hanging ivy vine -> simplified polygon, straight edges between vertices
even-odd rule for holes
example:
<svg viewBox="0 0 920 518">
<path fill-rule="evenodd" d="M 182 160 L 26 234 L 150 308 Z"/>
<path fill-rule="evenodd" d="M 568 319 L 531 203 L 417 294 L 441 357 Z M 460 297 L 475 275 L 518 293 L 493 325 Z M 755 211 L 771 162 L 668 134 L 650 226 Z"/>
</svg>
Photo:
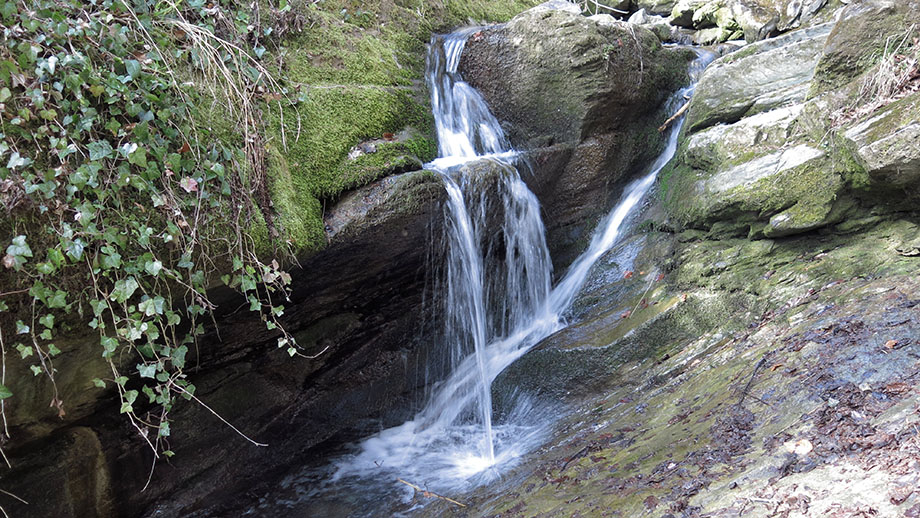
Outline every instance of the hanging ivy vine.
<svg viewBox="0 0 920 518">
<path fill-rule="evenodd" d="M 59 348 L 54 345 L 65 326 L 87 325 L 98 333 L 97 349 L 111 367 L 111 378 L 87 380 L 87 386 L 116 387 L 121 411 L 156 453 L 169 455 L 169 413 L 179 397 L 194 399 L 195 388 L 186 375 L 189 354 L 213 308 L 206 293 L 219 280 L 241 293 L 292 356 L 300 353 L 279 322 L 290 277 L 275 260 L 260 257 L 248 232 L 258 223 L 274 230 L 265 187 L 261 113 L 276 104 L 297 102 L 259 64 L 272 28 L 262 28 L 258 4 L 188 0 L 0 0 L 3 31 L 0 46 L 0 198 L 3 211 L 0 256 L 0 342 L 5 356 L 17 355 L 54 386 Z M 215 112 L 227 119 L 233 135 L 221 134 L 198 121 Z M 281 20 L 290 9 L 283 1 L 271 7 L 271 14 Z M 66 410 L 56 387 L 51 403 L 62 416 Z M 0 403 L 16 397 L 0 379 Z"/>
</svg>

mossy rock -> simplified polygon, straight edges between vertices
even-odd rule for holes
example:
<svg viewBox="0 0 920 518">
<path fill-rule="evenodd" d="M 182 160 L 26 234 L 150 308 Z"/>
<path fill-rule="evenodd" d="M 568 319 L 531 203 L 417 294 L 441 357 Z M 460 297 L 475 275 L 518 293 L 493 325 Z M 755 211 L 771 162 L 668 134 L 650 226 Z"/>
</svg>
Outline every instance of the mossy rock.
<svg viewBox="0 0 920 518">
<path fill-rule="evenodd" d="M 827 25 L 801 30 L 773 39 L 750 45 L 713 63 L 703 75 L 697 87 L 687 118 L 687 128 L 691 133 L 719 123 L 732 123 L 748 116 L 805 99 L 824 42 L 832 27 Z"/>
<path fill-rule="evenodd" d="M 311 253 L 326 246 L 323 223 L 323 207 L 331 204 L 344 192 L 367 184 L 385 176 L 416 169 L 436 156 L 435 136 L 428 98 L 423 82 L 426 46 L 432 32 L 449 30 L 465 23 L 504 21 L 539 2 L 532 0 L 489 2 L 483 0 L 426 2 L 408 0 L 399 2 L 373 1 L 357 5 L 347 1 L 331 0 L 299 7 L 306 23 L 303 31 L 286 36 L 272 53 L 290 90 L 299 90 L 304 100 L 292 107 L 266 109 L 270 129 L 268 173 L 275 229 L 281 234 L 272 236 L 261 221 L 253 228 L 259 241 L 268 244 L 279 237 L 301 255 Z M 362 142 L 408 132 L 411 137 L 377 144 L 376 151 L 351 160 L 348 151 Z"/>
<path fill-rule="evenodd" d="M 884 0 L 865 0 L 847 6 L 843 11 L 828 39 L 816 69 L 815 78 L 810 95 L 814 96 L 836 88 L 856 78 L 879 62 L 887 49 L 898 43 L 894 41 L 904 37 L 908 28 L 920 24 L 920 4 L 913 0 L 895 2 Z"/>
<path fill-rule="evenodd" d="M 914 93 L 909 96 L 886 106 L 862 121 L 845 130 L 844 136 L 856 158 L 865 169 L 872 182 L 884 188 L 900 189 L 915 199 L 920 191 L 920 132 L 920 93 Z"/>
</svg>

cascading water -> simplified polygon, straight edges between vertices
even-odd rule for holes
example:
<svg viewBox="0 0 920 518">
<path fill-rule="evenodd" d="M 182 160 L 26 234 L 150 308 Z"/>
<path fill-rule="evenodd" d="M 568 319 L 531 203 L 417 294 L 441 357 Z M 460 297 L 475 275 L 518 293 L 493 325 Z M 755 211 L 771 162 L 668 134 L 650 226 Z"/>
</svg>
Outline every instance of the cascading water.
<svg viewBox="0 0 920 518">
<path fill-rule="evenodd" d="M 509 419 L 493 428 L 490 386 L 500 372 L 544 338 L 564 326 L 563 317 L 593 264 L 616 243 L 625 221 L 651 187 L 658 173 L 675 153 L 681 121 L 669 130 L 666 148 L 645 176 L 627 187 L 619 203 L 598 228 L 588 249 L 575 261 L 559 284 L 550 290 L 551 266 L 537 201 L 512 165 L 516 155 L 478 92 L 460 78 L 457 69 L 466 37 L 472 30 L 432 39 L 427 75 L 438 134 L 440 157 L 427 166 L 441 174 L 448 196 L 446 219 L 448 242 L 446 297 L 444 306 L 445 336 L 453 362 L 449 377 L 437 384 L 427 405 L 412 421 L 382 432 L 364 442 L 360 454 L 340 465 L 339 475 L 380 473 L 381 469 L 405 476 L 417 475 L 439 488 L 454 488 L 469 482 L 471 477 L 488 479 L 491 467 L 508 462 L 530 447 L 526 440 L 538 439 L 540 428 Z M 504 215 L 500 236 L 506 251 L 504 267 L 486 268 L 490 248 L 488 224 L 494 223 L 489 194 L 481 187 L 494 185 L 482 178 L 464 176 L 470 162 L 489 159 L 501 168 L 497 181 L 500 207 Z M 713 58 L 701 55 L 690 74 L 695 75 Z M 672 105 L 691 93 L 688 87 L 672 97 Z M 523 418 L 526 411 L 518 409 L 514 417 Z"/>
<path fill-rule="evenodd" d="M 438 134 L 440 156 L 426 167 L 441 174 L 447 194 L 445 214 L 447 234 L 446 281 L 443 298 L 444 341 L 450 352 L 450 374 L 434 385 L 428 403 L 411 421 L 383 431 L 361 442 L 358 452 L 338 460 L 331 483 L 359 487 L 362 494 L 373 494 L 366 481 L 373 478 L 388 484 L 398 477 L 413 480 L 434 491 L 456 491 L 494 478 L 499 467 L 505 467 L 543 441 L 547 420 L 523 400 L 497 425 L 492 422 L 491 383 L 508 366 L 543 339 L 565 326 L 564 316 L 594 263 L 616 243 L 626 222 L 655 181 L 656 176 L 675 153 L 682 121 L 678 120 L 668 132 L 665 149 L 644 176 L 627 187 L 617 205 L 599 225 L 587 250 L 572 264 L 560 282 L 551 289 L 551 265 L 536 197 L 531 193 L 513 165 L 517 157 L 479 93 L 460 78 L 457 69 L 466 37 L 473 32 L 469 30 L 433 38 L 429 51 L 427 76 Z M 693 84 L 715 54 L 700 52 L 690 71 Z M 692 85 L 676 93 L 669 102 L 672 111 L 692 92 Z M 491 171 L 489 175 L 469 174 L 481 170 Z M 487 160 L 489 167 L 477 167 Z"/>
</svg>

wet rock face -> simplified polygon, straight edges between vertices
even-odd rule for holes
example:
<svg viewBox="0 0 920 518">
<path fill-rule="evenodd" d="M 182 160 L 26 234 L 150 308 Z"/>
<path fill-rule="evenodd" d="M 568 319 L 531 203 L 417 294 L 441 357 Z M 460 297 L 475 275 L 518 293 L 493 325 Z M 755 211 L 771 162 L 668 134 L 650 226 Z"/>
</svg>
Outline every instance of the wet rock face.
<svg viewBox="0 0 920 518">
<path fill-rule="evenodd" d="M 523 176 L 540 200 L 544 210 L 551 252 L 558 270 L 569 263 L 585 245 L 592 220 L 596 219 L 619 192 L 618 185 L 655 154 L 662 140 L 656 128 L 664 119 L 662 101 L 685 80 L 688 53 L 663 49 L 656 36 L 647 30 L 620 22 L 607 15 L 586 17 L 568 11 L 535 9 L 519 15 L 503 26 L 487 28 L 469 37 L 461 61 L 460 74 L 481 93 L 517 148 L 528 150 L 533 157 L 532 174 Z"/>
<path fill-rule="evenodd" d="M 893 51 L 892 37 L 904 42 L 913 25 L 902 26 L 902 21 L 920 17 L 917 5 L 879 1 L 854 4 L 843 11 L 839 21 L 802 29 L 752 45 L 720 59 L 707 70 L 698 85 L 687 118 L 687 127 L 678 155 L 662 175 L 663 193 L 670 213 L 679 225 L 759 238 L 787 236 L 839 223 L 857 215 L 859 203 L 882 205 L 881 212 L 906 208 L 905 200 L 915 199 L 920 182 L 917 118 L 920 102 L 916 92 L 920 84 L 902 62 L 910 60 L 913 50 Z M 897 88 L 878 79 L 888 74 L 900 76 Z"/>
<path fill-rule="evenodd" d="M 707 228 L 723 221 L 736 225 L 736 231 L 755 236 L 775 237 L 806 231 L 825 225 L 839 217 L 840 195 L 844 187 L 842 167 L 819 140 L 800 128 L 799 120 L 822 48 L 831 30 L 831 25 L 821 25 L 755 44 L 722 58 L 708 69 L 699 83 L 687 117 L 687 130 L 679 154 L 663 175 L 667 186 L 665 193 L 672 214 L 688 226 Z"/>
<path fill-rule="evenodd" d="M 305 452 L 338 432 L 354 427 L 364 419 L 405 419 L 416 392 L 426 382 L 424 368 L 431 341 L 425 339 L 424 317 L 429 255 L 428 243 L 438 236 L 444 192 L 441 182 L 432 172 L 420 171 L 384 179 L 352 192 L 327 212 L 329 247 L 302 264 L 302 275 L 295 275 L 291 301 L 286 303 L 285 323 L 307 355 L 316 355 L 316 359 L 292 358 L 263 332 L 264 324 L 244 316 L 216 315 L 222 323 L 201 352 L 202 371 L 195 375 L 201 398 L 230 422 L 270 447 L 260 448 L 247 443 L 198 405 L 185 405 L 177 416 L 173 431 L 177 446 L 174 468 L 155 472 L 152 489 L 170 494 L 149 511 L 150 515 L 187 516 L 203 498 L 212 504 L 222 496 L 234 494 L 254 482 L 239 472 L 239 466 L 223 461 L 217 466 L 210 459 L 224 459 L 229 444 L 235 449 L 236 464 L 243 462 L 254 477 L 308 460 Z M 150 494 L 131 498 L 135 506 L 150 498 Z"/>
</svg>

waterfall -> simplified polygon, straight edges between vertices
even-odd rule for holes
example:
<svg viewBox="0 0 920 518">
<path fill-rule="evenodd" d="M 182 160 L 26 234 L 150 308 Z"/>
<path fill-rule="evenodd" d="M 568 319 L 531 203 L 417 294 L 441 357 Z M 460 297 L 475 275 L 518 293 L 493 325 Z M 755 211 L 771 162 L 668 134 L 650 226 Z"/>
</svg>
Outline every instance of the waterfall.
<svg viewBox="0 0 920 518">
<path fill-rule="evenodd" d="M 588 249 L 575 261 L 555 287 L 551 287 L 552 269 L 537 199 L 522 180 L 514 164 L 518 158 L 480 94 L 460 78 L 457 69 L 466 38 L 472 30 L 432 38 L 427 64 L 427 77 L 439 142 L 439 157 L 425 167 L 440 174 L 448 197 L 445 209 L 446 246 L 445 283 L 442 293 L 443 347 L 451 362 L 448 377 L 434 384 L 428 403 L 412 420 L 362 441 L 359 452 L 338 462 L 336 477 L 409 477 L 424 482 L 433 490 L 453 490 L 488 480 L 543 441 L 546 427 L 524 402 L 500 423 L 492 423 L 491 383 L 509 365 L 542 340 L 565 325 L 564 316 L 594 263 L 617 242 L 625 223 L 652 186 L 658 173 L 675 153 L 682 121 L 678 121 L 668 130 L 666 148 L 644 176 L 627 186 L 619 202 L 596 229 Z M 714 56 L 702 53 L 691 68 L 692 81 Z M 675 93 L 670 102 L 672 111 L 692 92 L 692 86 Z"/>
</svg>

